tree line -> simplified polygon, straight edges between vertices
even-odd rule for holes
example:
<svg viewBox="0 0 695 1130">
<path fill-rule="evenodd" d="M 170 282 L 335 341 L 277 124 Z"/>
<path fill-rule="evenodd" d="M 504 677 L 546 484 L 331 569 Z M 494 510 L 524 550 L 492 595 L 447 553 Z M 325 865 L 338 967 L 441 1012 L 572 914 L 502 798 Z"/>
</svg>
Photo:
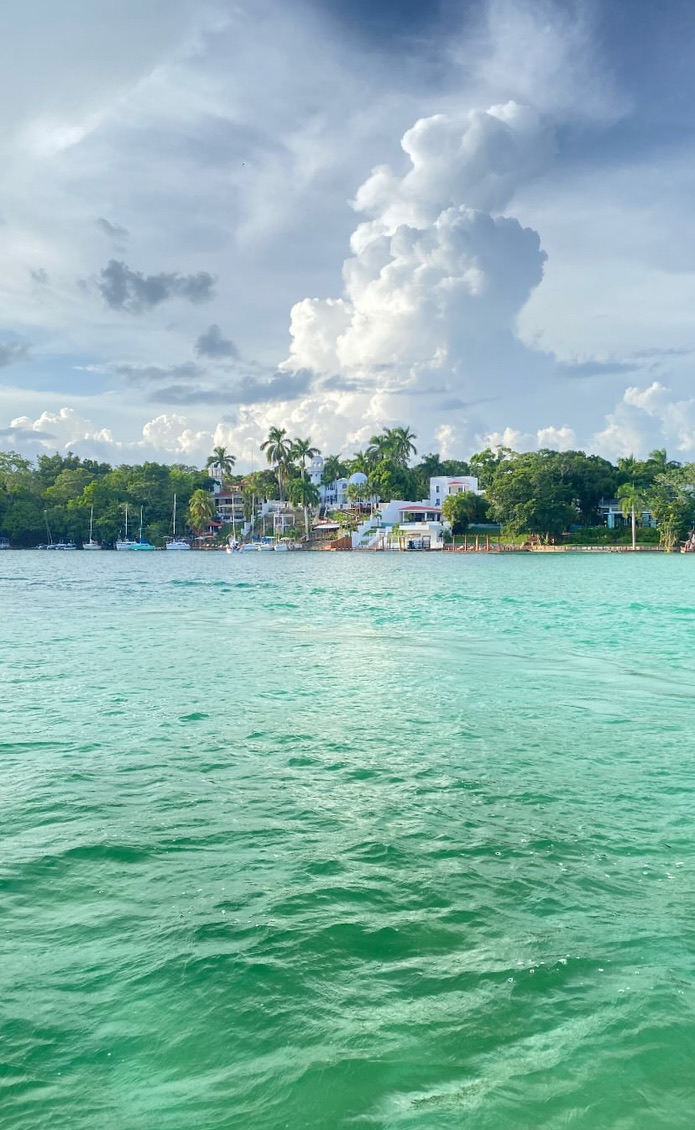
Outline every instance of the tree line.
<svg viewBox="0 0 695 1130">
<path fill-rule="evenodd" d="M 326 486 L 361 471 L 360 481 L 348 487 L 348 499 L 355 504 L 399 498 L 415 501 L 429 497 L 429 479 L 434 476 L 476 475 L 484 497 L 467 492 L 445 500 L 444 514 L 457 534 L 478 522 L 498 522 L 509 534 L 535 534 L 547 539 L 560 536 L 572 526 L 593 527 L 600 525 L 599 500 L 617 498 L 634 530 L 647 510 L 658 524 L 663 545 L 674 545 L 695 524 L 695 465 L 669 461 L 665 450 L 653 451 L 647 459 L 623 458 L 615 463 L 581 451 L 517 453 L 508 448 L 487 448 L 466 460 L 444 459 L 432 452 L 416 460 L 415 434 L 407 427 L 384 428 L 349 459 L 335 453 L 324 456 L 322 480 Z M 123 531 L 126 504 L 136 524 L 142 507 L 144 536 L 159 545 L 170 532 L 173 497 L 177 497 L 179 527 L 200 533 L 216 511 L 210 467 L 224 484 L 241 490 L 245 519 L 250 522 L 263 500 L 280 499 L 302 512 L 307 533 L 310 513 L 320 505 L 319 490 L 307 472 L 312 460 L 320 451 L 309 438 L 291 438 L 285 428 L 273 427 L 259 447 L 266 468 L 241 476 L 235 472 L 236 457 L 224 447 L 216 447 L 203 469 L 181 464 L 169 465 L 152 462 L 116 467 L 70 453 L 39 456 L 35 463 L 14 452 L 0 453 L 0 533 L 17 546 L 30 546 L 46 540 L 48 529 L 54 539 L 81 541 L 87 537 L 90 509 L 94 510 L 94 536 L 104 544 L 112 544 Z"/>
</svg>

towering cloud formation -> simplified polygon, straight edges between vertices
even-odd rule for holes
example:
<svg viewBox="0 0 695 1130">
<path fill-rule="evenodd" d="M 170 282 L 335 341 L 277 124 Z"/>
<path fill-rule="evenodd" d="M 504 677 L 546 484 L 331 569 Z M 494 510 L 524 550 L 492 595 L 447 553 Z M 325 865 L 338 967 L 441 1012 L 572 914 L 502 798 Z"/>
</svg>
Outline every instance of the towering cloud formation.
<svg viewBox="0 0 695 1130">
<path fill-rule="evenodd" d="M 512 339 L 516 315 L 542 276 L 545 257 L 537 232 L 521 226 L 516 219 L 500 215 L 519 185 L 543 168 L 551 147 L 551 138 L 531 109 L 512 102 L 458 119 L 440 115 L 417 121 L 400 142 L 411 167 L 400 177 L 388 166 L 377 167 L 358 191 L 352 206 L 365 217 L 351 237 L 351 256 L 343 264 L 344 296 L 337 299 L 305 299 L 294 306 L 291 317 L 292 347 L 285 369 L 307 368 L 323 376 L 339 374 L 347 381 L 392 389 L 427 380 L 428 375 L 477 375 L 494 366 Z"/>
</svg>

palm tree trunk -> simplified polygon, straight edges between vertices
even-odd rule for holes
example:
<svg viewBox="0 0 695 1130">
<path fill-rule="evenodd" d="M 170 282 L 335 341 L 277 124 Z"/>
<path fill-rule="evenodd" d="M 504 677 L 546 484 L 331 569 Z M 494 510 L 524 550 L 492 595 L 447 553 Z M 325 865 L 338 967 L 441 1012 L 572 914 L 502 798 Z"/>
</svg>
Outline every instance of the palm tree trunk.
<svg viewBox="0 0 695 1130">
<path fill-rule="evenodd" d="M 632 537 L 632 548 L 633 552 L 636 551 L 636 522 L 635 507 L 633 503 L 631 511 Z"/>
<path fill-rule="evenodd" d="M 308 512 L 308 508 L 305 504 L 304 508 L 305 528 L 305 533 L 307 544 L 309 540 L 309 525 Z"/>
</svg>

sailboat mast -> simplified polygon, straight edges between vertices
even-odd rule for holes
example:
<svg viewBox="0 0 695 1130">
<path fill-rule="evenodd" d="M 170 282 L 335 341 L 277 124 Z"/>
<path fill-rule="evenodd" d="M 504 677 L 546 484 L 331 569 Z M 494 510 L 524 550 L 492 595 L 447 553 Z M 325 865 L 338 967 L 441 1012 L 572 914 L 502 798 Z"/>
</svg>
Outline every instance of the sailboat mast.
<svg viewBox="0 0 695 1130">
<path fill-rule="evenodd" d="M 128 541 L 128 505 L 126 502 L 125 507 L 125 540 Z"/>
<path fill-rule="evenodd" d="M 172 530 L 174 540 L 176 537 L 176 520 L 177 498 L 176 493 L 174 493 L 173 506 L 173 520 L 172 524 L 173 528 Z"/>
<path fill-rule="evenodd" d="M 143 519 L 143 508 L 141 505 L 140 517 L 139 536 L 139 540 L 142 541 Z"/>
<path fill-rule="evenodd" d="M 93 537 L 93 507 L 91 507 L 90 512 L 90 522 L 89 539 L 91 544 Z"/>
</svg>

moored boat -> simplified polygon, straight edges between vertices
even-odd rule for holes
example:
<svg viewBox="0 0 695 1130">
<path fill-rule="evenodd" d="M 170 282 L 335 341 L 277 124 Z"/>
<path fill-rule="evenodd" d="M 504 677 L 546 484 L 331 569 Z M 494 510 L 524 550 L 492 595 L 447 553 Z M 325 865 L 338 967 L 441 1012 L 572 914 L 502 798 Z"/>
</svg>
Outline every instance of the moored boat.
<svg viewBox="0 0 695 1130">
<path fill-rule="evenodd" d="M 188 541 L 180 537 L 177 537 L 176 530 L 177 497 L 175 492 L 173 503 L 172 528 L 172 537 L 166 540 L 166 550 L 179 551 L 190 551 L 191 547 Z"/>
<path fill-rule="evenodd" d="M 93 507 L 90 508 L 90 517 L 89 540 L 82 545 L 83 550 L 101 550 L 101 545 L 93 539 Z"/>
</svg>

